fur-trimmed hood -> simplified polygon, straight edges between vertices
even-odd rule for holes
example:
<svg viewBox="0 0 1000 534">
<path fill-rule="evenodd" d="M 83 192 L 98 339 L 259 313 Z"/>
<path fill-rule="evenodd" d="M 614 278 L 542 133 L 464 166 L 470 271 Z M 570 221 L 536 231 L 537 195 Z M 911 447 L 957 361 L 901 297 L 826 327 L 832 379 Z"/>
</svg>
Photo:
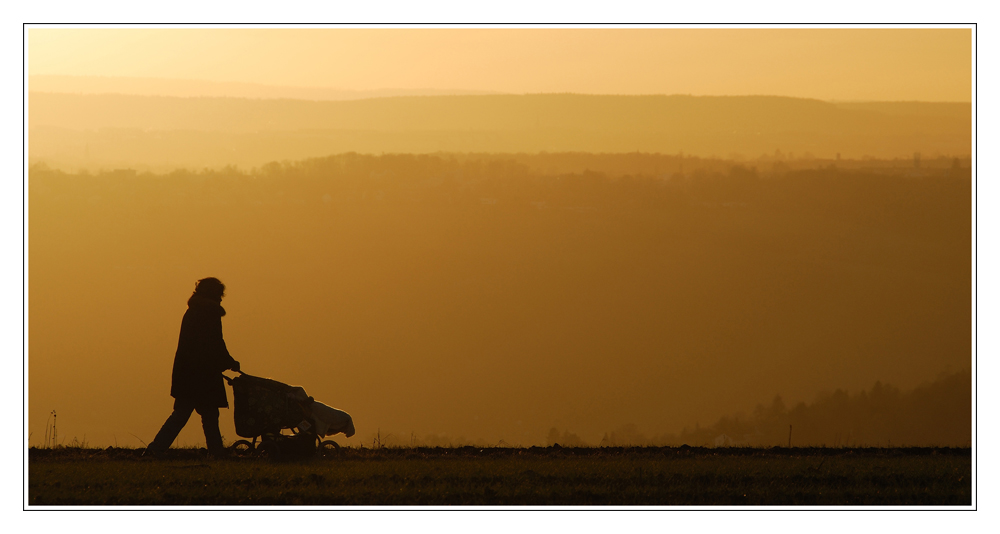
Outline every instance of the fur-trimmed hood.
<svg viewBox="0 0 1000 534">
<path fill-rule="evenodd" d="M 226 312 L 219 302 L 205 298 L 197 293 L 193 293 L 187 303 L 190 308 L 199 308 L 207 311 L 212 310 L 219 314 L 220 317 L 226 315 Z"/>
</svg>

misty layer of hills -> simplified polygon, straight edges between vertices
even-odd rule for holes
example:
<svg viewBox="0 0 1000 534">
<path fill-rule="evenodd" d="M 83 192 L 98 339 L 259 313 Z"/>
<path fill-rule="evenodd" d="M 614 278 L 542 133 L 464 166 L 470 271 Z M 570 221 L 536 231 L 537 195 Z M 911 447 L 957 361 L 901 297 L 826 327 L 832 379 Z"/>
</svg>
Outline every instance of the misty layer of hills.
<svg viewBox="0 0 1000 534">
<path fill-rule="evenodd" d="M 842 389 L 822 393 L 810 403 L 801 402 L 789 409 L 779 394 L 768 405 L 760 404 L 749 414 L 726 416 L 706 427 L 685 428 L 681 433 L 646 436 L 633 424 L 623 425 L 605 434 L 599 443 L 587 443 L 569 430 L 549 429 L 548 444 L 566 446 L 725 446 L 748 447 L 801 445 L 842 447 L 859 446 L 970 446 L 972 432 L 971 391 L 972 377 L 967 371 L 943 375 L 934 381 L 905 392 L 891 385 L 877 382 L 869 389 L 852 395 Z"/>
<path fill-rule="evenodd" d="M 971 183 L 967 160 L 841 162 L 805 169 L 777 159 L 763 169 L 733 162 L 637 154 L 340 155 L 289 163 L 272 163 L 250 172 L 232 168 L 152 174 L 123 170 L 74 175 L 34 165 L 29 176 L 30 419 L 33 425 L 58 408 L 61 432 L 108 444 L 125 430 L 148 441 L 169 411 L 170 368 L 181 314 L 195 279 L 216 275 L 228 285 L 224 329 L 230 350 L 248 372 L 304 386 L 313 397 L 352 413 L 362 441 L 374 434 L 464 436 L 487 443 L 540 444 L 554 426 L 595 445 L 616 428 L 652 436 L 672 435 L 693 446 L 725 434 L 738 443 L 784 444 L 793 424 L 793 444 L 967 444 L 966 426 L 946 431 L 942 421 L 969 422 L 968 373 L 942 382 L 933 402 L 890 388 L 869 389 L 878 381 L 909 391 L 950 369 L 969 369 L 971 353 Z M 776 403 L 750 418 L 721 422 L 704 433 L 677 431 L 757 403 L 767 406 L 778 392 L 792 409 Z M 802 408 L 822 390 L 867 393 L 837 394 Z M 929 415 L 919 433 L 909 426 L 921 409 Z M 231 420 L 223 417 L 223 434 L 232 436 Z"/>
<path fill-rule="evenodd" d="M 145 96 L 32 92 L 28 94 L 30 160 L 67 170 L 125 167 L 163 171 L 181 168 L 258 167 L 270 161 L 293 160 L 346 152 L 377 153 L 488 152 L 643 152 L 754 159 L 780 151 L 793 159 L 876 158 L 907 157 L 918 151 L 928 157 L 967 157 L 971 152 L 971 104 L 958 103 L 834 103 L 798 98 L 758 96 L 721 97 L 576 95 L 570 94 L 407 96 L 340 101 Z"/>
</svg>

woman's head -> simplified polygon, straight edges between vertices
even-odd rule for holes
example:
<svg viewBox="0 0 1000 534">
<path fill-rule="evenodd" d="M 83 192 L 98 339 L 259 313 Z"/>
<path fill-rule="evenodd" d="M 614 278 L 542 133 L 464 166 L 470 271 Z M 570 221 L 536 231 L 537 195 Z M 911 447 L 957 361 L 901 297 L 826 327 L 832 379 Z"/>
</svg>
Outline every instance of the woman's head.
<svg viewBox="0 0 1000 534">
<path fill-rule="evenodd" d="M 211 300 L 221 301 L 225 294 L 225 286 L 219 279 L 212 277 L 197 280 L 195 290 L 195 294 Z"/>
</svg>

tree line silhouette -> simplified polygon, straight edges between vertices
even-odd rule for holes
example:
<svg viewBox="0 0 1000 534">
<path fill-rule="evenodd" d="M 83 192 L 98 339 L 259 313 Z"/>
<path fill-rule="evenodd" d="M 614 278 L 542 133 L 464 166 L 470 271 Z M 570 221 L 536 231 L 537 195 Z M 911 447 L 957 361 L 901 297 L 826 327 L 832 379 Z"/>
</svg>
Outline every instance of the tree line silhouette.
<svg viewBox="0 0 1000 534">
<path fill-rule="evenodd" d="M 710 425 L 683 429 L 680 433 L 645 436 L 634 424 L 627 424 L 605 434 L 600 444 L 607 446 L 645 445 L 666 446 L 788 446 L 876 447 L 933 446 L 969 447 L 972 439 L 972 377 L 969 371 L 942 374 L 935 380 L 907 391 L 878 381 L 869 389 L 852 395 L 842 389 L 821 393 L 810 403 L 801 402 L 789 408 L 779 395 L 766 405 L 760 404 L 750 413 L 726 415 Z M 573 433 L 552 428 L 548 442 L 569 446 L 587 444 Z"/>
<path fill-rule="evenodd" d="M 594 208 L 622 208 L 705 207 L 728 202 L 724 207 L 740 207 L 733 203 L 856 211 L 872 208 L 907 211 L 927 202 L 948 202 L 948 210 L 963 207 L 968 201 L 970 170 L 958 160 L 947 160 L 915 176 L 912 167 L 889 161 L 851 162 L 844 168 L 832 164 L 797 169 L 784 163 L 765 170 L 754 165 L 723 160 L 643 154 L 435 155 L 366 155 L 351 153 L 292 162 L 274 162 L 249 170 L 228 167 L 198 171 L 178 170 L 166 174 L 140 173 L 130 169 L 69 173 L 38 164 L 31 167 L 32 188 L 55 199 L 71 200 L 94 191 L 127 195 L 122 200 L 134 204 L 286 204 L 313 205 L 387 201 L 446 203 L 480 202 L 484 198 L 495 199 L 501 208 L 589 207 Z"/>
</svg>

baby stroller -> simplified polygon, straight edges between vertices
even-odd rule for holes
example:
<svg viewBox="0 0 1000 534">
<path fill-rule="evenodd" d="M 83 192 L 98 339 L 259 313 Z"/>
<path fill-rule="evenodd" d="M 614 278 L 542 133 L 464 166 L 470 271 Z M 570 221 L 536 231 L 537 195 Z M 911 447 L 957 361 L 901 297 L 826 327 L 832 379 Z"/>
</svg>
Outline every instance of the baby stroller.
<svg viewBox="0 0 1000 534">
<path fill-rule="evenodd" d="M 348 438 L 355 434 L 353 420 L 349 414 L 314 400 L 301 387 L 289 385 L 273 380 L 241 373 L 233 378 L 223 375 L 233 389 L 235 430 L 238 435 L 252 440 L 238 440 L 231 447 L 235 454 L 241 456 L 255 456 L 274 460 L 282 458 L 298 458 L 316 455 L 317 451 L 324 456 L 332 455 L 340 447 L 335 441 L 322 438 L 343 432 Z M 283 434 L 282 430 L 289 430 L 291 434 Z"/>
</svg>

